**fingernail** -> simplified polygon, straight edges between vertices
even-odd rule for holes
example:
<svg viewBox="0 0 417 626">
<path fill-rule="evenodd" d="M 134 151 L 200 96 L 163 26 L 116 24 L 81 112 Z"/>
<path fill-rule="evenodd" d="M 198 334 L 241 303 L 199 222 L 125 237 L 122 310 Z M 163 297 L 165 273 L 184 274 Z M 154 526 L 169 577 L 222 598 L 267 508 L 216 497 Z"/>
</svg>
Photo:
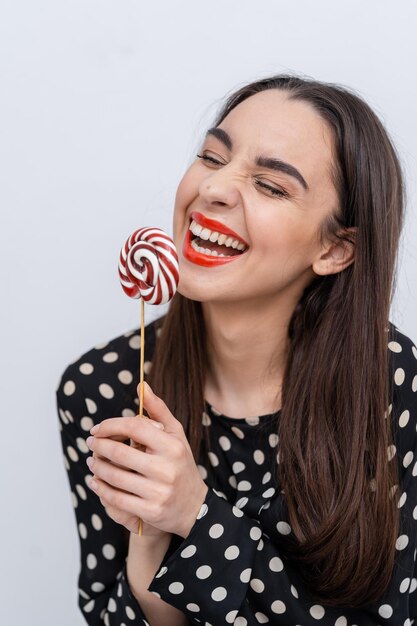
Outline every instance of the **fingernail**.
<svg viewBox="0 0 417 626">
<path fill-rule="evenodd" d="M 99 430 L 99 426 L 98 424 L 96 425 L 90 429 L 90 433 L 93 435 Z"/>
<path fill-rule="evenodd" d="M 92 457 L 88 457 L 86 460 L 87 466 L 88 464 L 89 469 L 91 469 L 94 463 L 94 461 Z"/>
<path fill-rule="evenodd" d="M 94 437 L 92 436 L 91 436 L 87 438 L 86 443 L 88 447 L 91 447 L 92 442 L 94 441 Z"/>
<path fill-rule="evenodd" d="M 150 386 L 147 382 L 144 383 L 146 390 L 147 388 L 148 393 L 151 393 L 149 394 L 154 395 L 153 391 Z"/>
<path fill-rule="evenodd" d="M 149 420 L 152 425 L 161 430 L 164 430 L 164 425 L 160 423 L 153 420 Z"/>
</svg>

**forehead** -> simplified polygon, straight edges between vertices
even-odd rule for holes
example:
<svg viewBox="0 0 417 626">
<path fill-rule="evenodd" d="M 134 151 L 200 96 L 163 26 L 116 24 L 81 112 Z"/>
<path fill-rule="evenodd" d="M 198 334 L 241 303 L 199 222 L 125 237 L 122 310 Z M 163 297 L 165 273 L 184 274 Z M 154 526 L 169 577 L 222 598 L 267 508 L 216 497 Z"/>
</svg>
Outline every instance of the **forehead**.
<svg viewBox="0 0 417 626">
<path fill-rule="evenodd" d="M 273 89 L 256 94 L 248 98 L 233 109 L 224 119 L 219 126 L 230 134 L 233 144 L 233 150 L 244 152 L 251 159 L 260 154 L 285 160 L 300 169 L 305 178 L 311 181 L 326 173 L 329 177 L 333 160 L 333 142 L 331 129 L 308 102 L 289 99 L 288 94 L 277 89 Z"/>
</svg>

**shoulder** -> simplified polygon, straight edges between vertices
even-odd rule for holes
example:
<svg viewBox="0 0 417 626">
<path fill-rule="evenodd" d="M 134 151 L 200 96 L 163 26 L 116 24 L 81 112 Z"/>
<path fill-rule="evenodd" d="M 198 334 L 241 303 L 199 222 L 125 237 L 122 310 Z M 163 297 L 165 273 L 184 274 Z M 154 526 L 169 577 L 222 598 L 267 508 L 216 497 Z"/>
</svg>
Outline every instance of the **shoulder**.
<svg viewBox="0 0 417 626">
<path fill-rule="evenodd" d="M 58 407 L 69 407 L 72 412 L 94 416 L 100 416 L 99 420 L 112 416 L 136 414 L 137 410 L 134 402 L 136 398 L 136 388 L 139 381 L 140 353 L 141 340 L 140 329 L 136 328 L 88 350 L 67 366 L 61 377 L 56 391 Z M 164 318 L 160 318 L 145 326 L 145 372 L 152 360 L 159 328 Z M 75 415 L 71 415 L 68 419 L 75 418 Z"/>
<path fill-rule="evenodd" d="M 389 408 L 395 442 L 395 448 L 398 452 L 402 473 L 407 472 L 407 468 L 412 469 L 414 477 L 416 470 L 411 462 L 417 458 L 417 348 L 413 340 L 390 321 L 388 332 L 388 347 L 392 395 L 392 403 Z"/>
</svg>

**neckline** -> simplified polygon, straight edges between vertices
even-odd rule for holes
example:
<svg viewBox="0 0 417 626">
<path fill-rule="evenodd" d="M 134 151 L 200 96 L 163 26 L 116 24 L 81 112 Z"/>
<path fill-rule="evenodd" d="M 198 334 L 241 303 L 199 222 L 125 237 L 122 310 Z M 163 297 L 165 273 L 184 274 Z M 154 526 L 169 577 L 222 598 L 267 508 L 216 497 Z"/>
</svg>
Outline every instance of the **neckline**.
<svg viewBox="0 0 417 626">
<path fill-rule="evenodd" d="M 280 415 L 282 409 L 280 409 L 274 413 L 271 413 L 263 415 L 256 415 L 242 418 L 229 416 L 224 414 L 219 411 L 211 404 L 206 400 L 204 400 L 206 408 L 210 414 L 216 417 L 219 417 L 229 422 L 234 423 L 247 424 L 252 425 L 251 422 L 256 423 L 263 422 Z"/>
</svg>

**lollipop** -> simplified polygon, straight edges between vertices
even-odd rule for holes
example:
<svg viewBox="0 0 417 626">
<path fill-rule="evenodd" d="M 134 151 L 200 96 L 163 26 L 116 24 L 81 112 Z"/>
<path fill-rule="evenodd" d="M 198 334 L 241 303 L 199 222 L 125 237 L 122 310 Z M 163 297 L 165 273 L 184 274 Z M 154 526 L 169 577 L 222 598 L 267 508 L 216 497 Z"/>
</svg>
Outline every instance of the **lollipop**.
<svg viewBox="0 0 417 626">
<path fill-rule="evenodd" d="M 173 297 L 177 289 L 179 278 L 178 255 L 173 241 L 162 229 L 146 227 L 136 230 L 127 240 L 121 250 L 118 268 L 119 276 L 123 290 L 130 298 L 141 299 L 141 339 L 140 362 L 140 379 L 141 385 L 139 417 L 143 417 L 143 391 L 144 369 L 144 340 L 145 336 L 144 321 L 144 300 L 150 304 L 163 304 L 169 302 Z M 139 537 L 142 533 L 142 520 L 139 519 Z"/>
</svg>

